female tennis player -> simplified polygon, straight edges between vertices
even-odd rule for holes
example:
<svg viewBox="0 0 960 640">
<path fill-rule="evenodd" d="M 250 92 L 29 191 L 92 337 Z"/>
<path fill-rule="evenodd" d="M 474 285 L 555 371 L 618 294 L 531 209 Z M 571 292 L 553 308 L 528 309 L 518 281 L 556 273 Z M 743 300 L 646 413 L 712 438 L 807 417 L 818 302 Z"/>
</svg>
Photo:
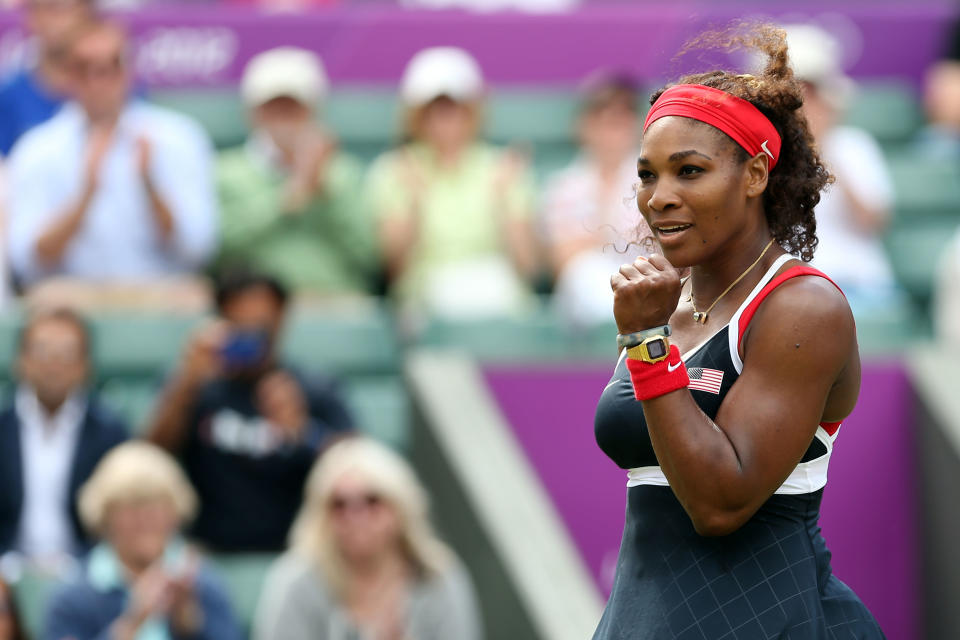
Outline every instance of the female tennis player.
<svg viewBox="0 0 960 640">
<path fill-rule="evenodd" d="M 860 364 L 853 317 L 841 291 L 823 274 L 806 266 L 816 247 L 814 208 L 831 177 L 819 159 L 801 112 L 801 93 L 789 66 L 783 31 L 765 26 L 744 35 L 714 34 L 700 41 L 752 47 L 768 57 L 759 76 L 716 71 L 687 77 L 653 96 L 638 162 L 638 206 L 663 252 L 622 267 L 611 279 L 622 356 L 596 410 L 596 439 L 605 453 L 628 473 L 626 522 L 613 590 L 593 640 L 789 638 L 793 639 L 884 638 L 879 626 L 855 594 L 831 573 L 830 556 L 817 524 L 829 459 L 842 421 L 855 406 L 860 384 Z"/>
</svg>

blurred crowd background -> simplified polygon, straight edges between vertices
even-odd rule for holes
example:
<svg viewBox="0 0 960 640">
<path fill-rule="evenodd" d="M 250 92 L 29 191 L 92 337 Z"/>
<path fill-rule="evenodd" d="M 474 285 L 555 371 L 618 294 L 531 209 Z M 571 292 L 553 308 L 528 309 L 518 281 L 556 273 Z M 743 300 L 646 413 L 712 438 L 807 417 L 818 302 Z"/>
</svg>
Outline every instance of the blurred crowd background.
<svg viewBox="0 0 960 640">
<path fill-rule="evenodd" d="M 153 85 L 128 25 L 143 11 L 260 11 L 265 30 L 329 10 L 357 16 L 382 5 L 428 22 L 427 9 L 561 13 L 581 5 L 575 0 L 278 0 L 205 2 L 22 0 L 0 14 L 0 190 L 3 216 L 0 285 L 0 549 L 0 640 L 85 638 L 314 638 L 375 640 L 481 638 L 478 593 L 459 558 L 430 526 L 427 491 L 404 456 L 411 444 L 409 395 L 402 381 L 402 353 L 417 346 L 456 346 L 487 357 L 593 361 L 616 358 L 608 278 L 620 265 L 655 249 L 631 199 L 646 96 L 665 80 L 617 64 L 597 65 L 568 85 L 496 86 L 468 45 L 441 40 L 390 66 L 403 71 L 388 82 L 337 85 L 320 55 L 296 42 L 252 52 L 235 82 L 189 90 Z M 836 21 L 784 21 L 810 129 L 836 181 L 817 207 L 819 246 L 814 263 L 841 284 L 853 307 L 866 353 L 890 350 L 900 338 L 932 337 L 960 344 L 960 48 L 953 12 L 944 9 L 937 57 L 918 75 L 854 81 Z M 206 28 L 212 59 L 224 32 Z M 193 46 L 190 61 L 202 67 L 204 48 Z"/>
</svg>

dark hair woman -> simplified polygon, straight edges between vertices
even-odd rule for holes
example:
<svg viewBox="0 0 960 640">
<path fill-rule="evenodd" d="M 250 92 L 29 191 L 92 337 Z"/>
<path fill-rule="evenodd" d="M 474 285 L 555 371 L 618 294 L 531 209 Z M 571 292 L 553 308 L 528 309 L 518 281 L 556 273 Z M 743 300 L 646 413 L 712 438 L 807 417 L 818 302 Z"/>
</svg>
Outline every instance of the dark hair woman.
<svg viewBox="0 0 960 640">
<path fill-rule="evenodd" d="M 678 84 L 655 94 L 644 127 L 637 194 L 638 206 L 663 253 L 625 265 L 611 279 L 622 357 L 599 403 L 595 426 L 598 445 L 620 466 L 628 470 L 627 513 L 615 584 L 594 640 L 686 638 L 883 638 L 882 632 L 866 607 L 831 571 L 829 553 L 817 525 L 827 466 L 839 427 L 856 403 L 860 382 L 860 364 L 853 317 L 842 293 L 825 275 L 804 265 L 816 247 L 814 208 L 830 176 L 815 151 L 801 111 L 801 93 L 790 69 L 782 30 L 758 26 L 747 33 L 710 34 L 696 42 L 746 47 L 767 54 L 766 67 L 757 75 L 714 72 L 684 77 Z"/>
</svg>

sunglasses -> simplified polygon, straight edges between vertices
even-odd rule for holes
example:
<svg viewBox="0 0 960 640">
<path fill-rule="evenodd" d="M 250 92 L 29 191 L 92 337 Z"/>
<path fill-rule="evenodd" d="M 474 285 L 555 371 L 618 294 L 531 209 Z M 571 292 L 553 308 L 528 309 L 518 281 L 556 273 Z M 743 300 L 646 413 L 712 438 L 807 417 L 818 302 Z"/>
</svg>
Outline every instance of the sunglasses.
<svg viewBox="0 0 960 640">
<path fill-rule="evenodd" d="M 329 508 L 335 514 L 342 514 L 348 511 L 359 510 L 372 510 L 382 505 L 384 501 L 382 496 L 373 492 L 369 492 L 357 495 L 337 495 L 332 497 L 329 502 Z"/>
<path fill-rule="evenodd" d="M 99 77 L 114 77 L 120 74 L 126 66 L 126 62 L 123 55 L 119 55 L 104 59 L 91 59 L 75 58 L 71 63 L 71 68 L 76 75 L 84 79 Z"/>
</svg>

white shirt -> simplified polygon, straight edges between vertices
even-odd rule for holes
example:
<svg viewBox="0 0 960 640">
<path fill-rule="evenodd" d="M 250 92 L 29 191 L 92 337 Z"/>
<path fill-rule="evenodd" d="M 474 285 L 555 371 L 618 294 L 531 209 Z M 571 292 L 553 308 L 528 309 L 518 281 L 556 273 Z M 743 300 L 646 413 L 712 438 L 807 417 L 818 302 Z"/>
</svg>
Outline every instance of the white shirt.
<svg viewBox="0 0 960 640">
<path fill-rule="evenodd" d="M 812 264 L 835 280 L 841 288 L 886 290 L 895 287 L 893 273 L 879 235 L 867 233 L 859 229 L 852 219 L 843 192 L 844 188 L 854 193 L 859 200 L 871 208 L 889 211 L 893 201 L 892 181 L 882 151 L 870 135 L 858 129 L 849 127 L 835 127 L 822 143 L 822 158 L 829 171 L 836 175 L 836 183 L 825 189 L 815 210 L 819 243 Z"/>
<path fill-rule="evenodd" d="M 73 529 L 70 521 L 69 486 L 75 451 L 86 408 L 86 402 L 82 395 L 72 394 L 54 415 L 49 415 L 39 403 L 33 390 L 22 384 L 16 391 L 15 406 L 20 426 L 21 455 L 24 484 L 24 498 L 21 516 L 18 549 L 31 558 L 47 559 L 73 552 L 75 543 Z"/>
<path fill-rule="evenodd" d="M 99 184 L 82 226 L 70 243 L 59 266 L 46 269 L 37 262 L 35 251 L 37 239 L 82 193 L 87 153 L 88 122 L 85 114 L 77 104 L 67 104 L 56 116 L 26 133 L 12 150 L 8 165 L 9 254 L 15 273 L 28 283 L 55 274 L 105 281 L 136 281 L 192 271 L 203 265 L 215 248 L 217 237 L 217 212 L 212 173 L 213 148 L 207 135 L 197 123 L 180 114 L 140 101 L 132 101 L 122 113 L 111 146 L 100 169 Z M 151 179 L 174 216 L 174 233 L 167 243 L 160 238 L 147 194 L 137 168 L 137 140 L 143 136 L 151 142 Z"/>
<path fill-rule="evenodd" d="M 554 293 L 554 302 L 565 317 L 579 324 L 611 323 L 613 298 L 609 280 L 622 264 L 631 262 L 646 252 L 633 243 L 651 233 L 636 205 L 635 188 L 637 181 L 636 159 L 639 153 L 626 156 L 620 168 L 617 186 L 606 194 L 596 166 L 585 157 L 580 157 L 549 179 L 545 190 L 541 222 L 549 244 L 558 244 L 573 237 L 588 235 L 595 237 L 596 245 L 571 259 L 558 275 Z"/>
</svg>

